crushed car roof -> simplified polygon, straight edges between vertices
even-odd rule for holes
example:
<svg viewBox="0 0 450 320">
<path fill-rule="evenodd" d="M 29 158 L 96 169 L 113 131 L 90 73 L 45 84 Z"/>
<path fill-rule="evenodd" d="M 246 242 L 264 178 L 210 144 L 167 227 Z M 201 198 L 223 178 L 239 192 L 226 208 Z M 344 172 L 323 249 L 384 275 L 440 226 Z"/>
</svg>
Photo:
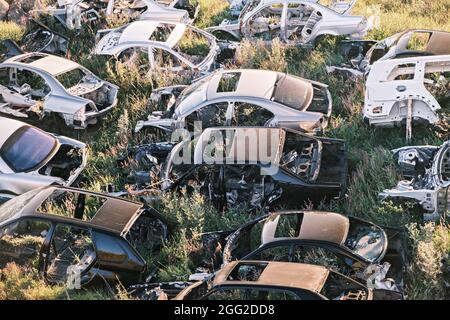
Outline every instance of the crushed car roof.
<svg viewBox="0 0 450 320">
<path fill-rule="evenodd" d="M 54 76 L 79 68 L 79 64 L 70 60 L 56 56 L 47 54 L 39 53 L 27 53 L 22 55 L 16 56 L 5 61 L 3 63 L 19 64 L 33 67 L 47 72 Z M 27 62 L 28 59 L 31 59 L 31 61 Z"/>
<path fill-rule="evenodd" d="M 349 227 L 350 226 L 349 219 L 343 215 L 331 212 L 307 211 L 297 212 L 299 211 L 286 211 L 284 212 L 278 212 L 271 214 L 264 224 L 261 235 L 261 242 L 264 243 L 272 242 L 278 240 L 291 239 L 295 238 L 300 239 L 312 239 L 332 242 L 341 245 L 344 243 L 348 235 Z M 277 237 L 275 236 L 278 225 L 282 215 L 291 215 L 294 214 L 303 215 L 297 234 L 291 237 Z"/>
<path fill-rule="evenodd" d="M 216 273 L 213 283 L 214 286 L 232 284 L 250 284 L 258 286 L 276 286 L 303 289 L 319 293 L 328 277 L 329 273 L 328 269 L 322 266 L 298 263 L 278 262 L 244 261 L 235 261 L 226 265 Z M 230 275 L 234 269 L 239 267 L 241 265 L 246 265 L 265 266 L 258 279 L 252 280 L 231 280 Z"/>
<path fill-rule="evenodd" d="M 68 223 L 85 227 L 93 227 L 114 233 L 120 236 L 127 232 L 138 217 L 137 212 L 143 205 L 140 203 L 83 190 L 65 187 L 44 187 L 31 198 L 29 202 L 16 213 L 13 218 L 14 220 L 20 217 L 45 218 L 56 221 Z M 86 221 L 70 217 L 41 212 L 37 210 L 43 202 L 54 192 L 62 192 L 66 191 L 85 194 L 107 199 L 90 221 Z"/>
</svg>

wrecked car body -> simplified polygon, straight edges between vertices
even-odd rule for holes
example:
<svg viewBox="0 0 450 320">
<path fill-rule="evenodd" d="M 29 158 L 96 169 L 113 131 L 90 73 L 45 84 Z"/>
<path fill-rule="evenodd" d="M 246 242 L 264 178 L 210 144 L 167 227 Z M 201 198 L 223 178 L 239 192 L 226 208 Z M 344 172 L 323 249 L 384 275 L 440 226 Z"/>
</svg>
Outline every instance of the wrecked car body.
<svg viewBox="0 0 450 320">
<path fill-rule="evenodd" d="M 364 117 L 372 125 L 382 127 L 389 127 L 398 126 L 406 122 L 407 130 L 407 138 L 411 138 L 411 122 L 418 122 L 434 124 L 440 120 L 438 112 L 441 108 L 441 104 L 445 107 L 449 105 L 450 97 L 450 55 L 431 56 L 378 61 L 372 67 L 366 81 L 365 103 L 363 111 Z"/>
<path fill-rule="evenodd" d="M 84 22 L 90 22 L 98 20 L 101 15 L 101 13 L 97 5 L 101 5 L 103 1 L 94 1 L 72 0 L 58 0 L 53 2 L 45 8 L 30 11 L 37 14 L 46 14 L 55 17 L 62 25 L 71 30 L 75 29 L 79 30 Z"/>
<path fill-rule="evenodd" d="M 174 1 L 171 3 L 166 3 L 165 1 L 145 0 L 110 0 L 106 12 L 106 16 L 110 16 L 112 14 L 120 14 L 132 17 L 138 20 L 145 20 L 168 21 L 180 23 L 191 24 L 194 22 L 198 15 L 200 6 L 198 4 L 195 6 L 191 5 L 188 0 L 180 1 Z"/>
<path fill-rule="evenodd" d="M 62 136 L 50 134 L 22 122 L 6 118 L 0 116 L 0 197 L 6 200 L 38 187 L 56 184 L 71 186 L 77 179 L 86 166 L 87 158 L 87 146 L 82 142 Z"/>
<path fill-rule="evenodd" d="M 6 47 L 8 51 L 6 54 L 6 58 L 10 58 L 14 56 L 22 54 L 26 52 L 40 52 L 63 56 L 66 56 L 68 51 L 69 42 L 68 38 L 51 30 L 44 25 L 34 19 L 30 19 L 27 28 L 28 32 L 23 37 L 19 45 L 12 40 L 4 40 L 3 43 Z"/>
<path fill-rule="evenodd" d="M 238 208 L 251 211 L 274 206 L 278 204 L 294 208 L 309 202 L 316 204 L 324 200 L 328 201 L 340 196 L 345 188 L 347 173 L 347 162 L 345 144 L 342 140 L 314 137 L 289 129 L 257 127 L 223 128 L 207 128 L 195 141 L 188 140 L 172 145 L 167 144 L 141 149 L 140 158 L 152 165 L 141 170 L 151 172 L 147 175 L 148 183 L 138 184 L 138 188 L 148 189 L 147 184 L 165 191 L 181 188 L 196 189 L 221 211 L 227 208 Z M 212 147 L 217 147 L 216 158 L 211 159 L 207 154 Z M 166 159 L 161 162 L 156 159 L 167 153 Z M 246 146 L 247 141 L 254 138 L 257 140 Z M 155 153 L 149 152 L 156 149 Z"/>
<path fill-rule="evenodd" d="M 313 211 L 279 211 L 262 215 L 245 224 L 227 236 L 223 242 L 222 263 L 227 264 L 234 260 L 252 260 L 275 261 L 318 264 L 337 271 L 365 284 L 378 288 L 401 291 L 403 287 L 403 276 L 406 266 L 406 253 L 403 243 L 403 231 L 392 228 L 382 228 L 372 223 L 350 216 L 344 216 L 336 213 Z"/>
<path fill-rule="evenodd" d="M 437 220 L 441 217 L 447 215 L 450 211 L 450 195 L 449 191 L 450 183 L 450 141 L 446 141 L 441 147 L 431 146 L 418 146 L 404 147 L 399 149 L 393 150 L 395 159 L 402 174 L 406 179 L 399 182 L 395 189 L 385 190 L 379 195 L 381 199 L 389 199 L 410 201 L 419 205 L 424 211 L 424 220 Z"/>
<path fill-rule="evenodd" d="M 97 34 L 97 43 L 93 53 L 100 55 L 112 56 L 127 63 L 136 63 L 140 69 L 176 72 L 186 72 L 198 75 L 206 74 L 213 70 L 217 67 L 216 59 L 222 49 L 217 42 L 215 37 L 208 33 L 195 27 L 184 24 L 169 22 L 162 22 L 147 20 L 143 20 L 131 23 L 115 29 L 100 30 Z M 191 47 L 192 40 L 196 40 L 195 47 Z"/>
<path fill-rule="evenodd" d="M 36 116 L 40 119 L 51 114 L 56 115 L 63 119 L 67 126 L 76 129 L 84 129 L 89 125 L 97 123 L 99 118 L 111 111 L 117 104 L 118 87 L 101 79 L 84 67 L 72 61 L 59 57 L 42 53 L 27 53 L 9 59 L 0 64 L 0 87 L 3 102 L 0 109 L 0 113 L 12 115 L 16 117 L 27 118 L 32 115 Z"/>
<path fill-rule="evenodd" d="M 40 10 L 34 10 L 35 13 L 42 14 L 47 14 L 53 16 L 68 29 L 80 29 L 84 22 L 90 22 L 98 20 L 103 15 L 107 17 L 114 15 L 120 15 L 128 17 L 131 19 L 169 21 L 190 24 L 198 17 L 199 6 L 191 6 L 188 0 L 180 1 L 176 0 L 168 4 L 164 1 L 144 0 L 111 0 L 103 1 L 99 0 L 95 1 L 71 0 L 59 0 L 52 5 Z"/>
<path fill-rule="evenodd" d="M 205 280 L 196 282 L 179 292 L 173 299 L 178 300 L 302 300 L 403 300 L 403 294 L 393 291 L 369 288 L 339 273 L 322 266 L 309 264 L 267 261 L 243 261 L 231 262 Z M 162 290 L 152 290 L 146 294 L 150 298 L 161 300 L 166 300 L 171 297 Z M 145 284 L 141 288 L 134 286 L 134 292 L 145 289 Z M 141 292 L 139 296 L 144 296 Z"/>
<path fill-rule="evenodd" d="M 356 39 L 361 39 L 372 26 L 363 16 L 353 16 L 342 14 L 313 1 L 291 0 L 263 0 L 261 1 L 249 2 L 242 11 L 237 21 L 231 21 L 225 20 L 218 26 L 205 29 L 220 38 L 223 36 L 231 37 L 236 40 L 247 39 L 261 39 L 270 43 L 273 39 L 277 38 L 290 45 L 314 45 L 315 41 L 321 36 L 329 35 L 334 36 L 346 35 Z"/>
<path fill-rule="evenodd" d="M 189 86 L 175 86 L 156 89 L 152 92 L 151 101 L 153 105 L 165 104 L 162 111 L 153 112 L 146 121 L 138 121 L 134 132 L 138 132 L 145 127 L 153 127 L 169 132 L 178 129 L 187 129 L 192 133 L 196 122 L 201 123 L 203 129 L 216 126 L 258 126 L 281 127 L 308 132 L 320 132 L 327 126 L 332 110 L 332 99 L 328 87 L 324 84 L 278 72 L 262 70 L 220 70 L 195 82 Z"/>
<path fill-rule="evenodd" d="M 33 259 L 37 259 L 37 270 L 50 284 L 65 284 L 71 289 L 108 283 L 113 285 L 119 283 L 130 284 L 142 281 L 147 267 L 141 253 L 151 254 L 154 249 L 158 248 L 167 236 L 167 226 L 165 221 L 154 209 L 145 207 L 142 204 L 91 192 L 70 188 L 47 187 L 32 190 L 3 204 L 0 208 L 0 263 L 2 267 L 9 262 L 15 262 L 20 265 L 28 265 Z"/>
<path fill-rule="evenodd" d="M 353 41 L 345 40 L 340 44 L 340 50 L 342 55 L 350 59 L 352 66 L 363 75 L 369 72 L 372 65 L 377 61 L 381 61 L 393 59 L 399 59 L 411 57 L 415 57 L 439 55 L 450 55 L 450 32 L 420 29 L 410 29 L 393 35 L 380 41 L 368 40 Z"/>
<path fill-rule="evenodd" d="M 348 14 L 354 6 L 357 0 L 341 1 L 343 0 L 330 0 L 327 7 L 341 14 Z M 242 10 L 247 6 L 249 6 L 255 3 L 258 3 L 262 0 L 228 0 L 230 7 L 229 6 L 232 16 L 239 16 Z M 308 0 L 308 1 L 323 4 L 318 0 Z"/>
</svg>

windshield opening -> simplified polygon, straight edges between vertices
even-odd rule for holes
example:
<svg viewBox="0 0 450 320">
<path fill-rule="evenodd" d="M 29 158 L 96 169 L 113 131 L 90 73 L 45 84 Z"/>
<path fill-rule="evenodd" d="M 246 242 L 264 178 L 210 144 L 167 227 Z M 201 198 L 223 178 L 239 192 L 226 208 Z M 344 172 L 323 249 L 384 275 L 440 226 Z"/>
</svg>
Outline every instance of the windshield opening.
<svg viewBox="0 0 450 320">
<path fill-rule="evenodd" d="M 27 172 L 38 168 L 43 165 L 45 161 L 57 146 L 57 140 L 50 135 L 36 128 L 27 126 L 23 126 L 13 133 L 6 141 L 0 149 L 0 154 L 3 159 L 14 172 Z"/>
<path fill-rule="evenodd" d="M 42 190 L 40 189 L 35 189 L 14 198 L 8 201 L 0 206 L 0 225 L 6 221 L 12 218 L 17 214 L 19 214 L 22 209 L 27 205 L 32 198 Z"/>
<path fill-rule="evenodd" d="M 199 93 L 203 91 L 204 91 L 205 87 L 210 80 L 213 74 L 210 75 L 195 82 L 188 87 L 182 91 L 178 98 L 175 107 L 175 110 L 177 106 L 191 95 L 195 93 Z"/>
</svg>

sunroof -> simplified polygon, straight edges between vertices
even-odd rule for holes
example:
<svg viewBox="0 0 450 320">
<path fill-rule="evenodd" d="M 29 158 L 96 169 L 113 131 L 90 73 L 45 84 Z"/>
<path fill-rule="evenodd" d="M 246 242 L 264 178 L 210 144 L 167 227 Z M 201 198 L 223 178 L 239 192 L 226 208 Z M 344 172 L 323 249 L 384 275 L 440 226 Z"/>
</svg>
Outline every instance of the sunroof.
<svg viewBox="0 0 450 320">
<path fill-rule="evenodd" d="M 226 92 L 234 92 L 238 89 L 237 88 L 241 74 L 240 72 L 231 72 L 227 73 L 223 73 L 219 82 L 217 90 L 217 93 Z"/>
<path fill-rule="evenodd" d="M 255 264 L 242 262 L 242 263 L 237 264 L 230 274 L 228 275 L 227 280 L 232 281 L 258 281 L 265 268 L 267 267 L 267 263 L 259 263 Z"/>
<path fill-rule="evenodd" d="M 33 63 L 35 61 L 42 59 L 46 57 L 46 55 L 40 54 L 34 54 L 32 55 L 26 56 L 15 60 L 15 61 L 27 64 Z"/>
</svg>

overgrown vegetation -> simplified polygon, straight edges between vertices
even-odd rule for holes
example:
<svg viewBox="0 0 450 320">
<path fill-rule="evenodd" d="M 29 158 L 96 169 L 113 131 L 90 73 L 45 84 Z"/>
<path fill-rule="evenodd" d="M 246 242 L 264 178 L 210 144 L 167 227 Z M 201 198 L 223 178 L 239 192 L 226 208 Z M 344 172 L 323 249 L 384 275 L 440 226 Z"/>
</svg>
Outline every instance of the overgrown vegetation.
<svg viewBox="0 0 450 320">
<path fill-rule="evenodd" d="M 378 202 L 377 193 L 386 188 L 394 187 L 398 178 L 390 150 L 406 145 L 404 128 L 380 130 L 372 128 L 363 122 L 361 108 L 363 104 L 363 84 L 353 82 L 337 76 L 328 76 L 324 66 L 342 63 L 343 59 L 335 50 L 339 39 L 325 38 L 313 50 L 301 48 L 285 48 L 276 40 L 269 49 L 262 42 L 254 43 L 244 42 L 235 63 L 228 68 L 260 68 L 286 72 L 329 84 L 333 98 L 333 118 L 325 135 L 346 140 L 349 154 L 349 176 L 346 196 L 341 201 L 319 208 L 358 216 L 383 225 L 406 227 L 408 240 L 410 263 L 407 271 L 406 290 L 410 299 L 441 299 L 446 298 L 442 271 L 448 264 L 450 249 L 450 230 L 445 221 L 423 225 L 420 215 L 410 206 Z M 44 22 L 72 39 L 70 58 L 82 64 L 101 77 L 120 86 L 118 107 L 98 126 L 85 132 L 73 132 L 60 127 L 59 132 L 87 142 L 90 147 L 90 159 L 80 187 L 96 191 L 106 191 L 107 184 L 123 190 L 128 168 L 120 169 L 116 164 L 116 157 L 128 147 L 157 139 L 141 133 L 136 135 L 131 132 L 137 120 L 144 118 L 150 111 L 147 104 L 152 88 L 177 83 L 187 83 L 188 79 L 168 74 L 153 74 L 143 77 L 137 68 L 126 67 L 120 63 L 89 55 L 97 26 L 86 26 L 80 35 L 66 30 L 49 18 L 44 18 Z M 247 213 L 231 212 L 219 213 L 209 206 L 199 194 L 168 195 L 163 198 L 160 210 L 175 225 L 173 238 L 163 247 L 158 257 L 148 257 L 148 262 L 158 270 L 156 277 L 159 281 L 186 280 L 189 274 L 194 272 L 199 259 L 206 259 L 198 256 L 200 233 L 217 230 L 230 230 L 251 219 Z M 450 31 L 450 2 L 446 0 L 425 1 L 421 0 L 358 0 L 354 13 L 380 16 L 380 25 L 370 32 L 368 38 L 380 39 L 408 28 L 432 28 Z M 68 293 L 63 287 L 49 287 L 31 271 L 10 265 L 1 272 L 0 299 L 68 299 L 127 298 L 121 291 L 116 295 L 99 291 L 84 291 L 80 293 Z M 201 6 L 199 21 L 195 24 L 201 28 L 215 24 L 228 17 L 226 0 L 198 0 Z M 416 127 L 411 145 L 430 144 L 437 145 L 448 139 L 448 127 Z M 10 23 L 0 23 L 1 37 L 20 38 L 22 29 Z M 106 24 L 112 27 L 121 24 L 113 19 Z M 49 131 L 55 132 L 55 127 L 48 124 Z"/>
</svg>

